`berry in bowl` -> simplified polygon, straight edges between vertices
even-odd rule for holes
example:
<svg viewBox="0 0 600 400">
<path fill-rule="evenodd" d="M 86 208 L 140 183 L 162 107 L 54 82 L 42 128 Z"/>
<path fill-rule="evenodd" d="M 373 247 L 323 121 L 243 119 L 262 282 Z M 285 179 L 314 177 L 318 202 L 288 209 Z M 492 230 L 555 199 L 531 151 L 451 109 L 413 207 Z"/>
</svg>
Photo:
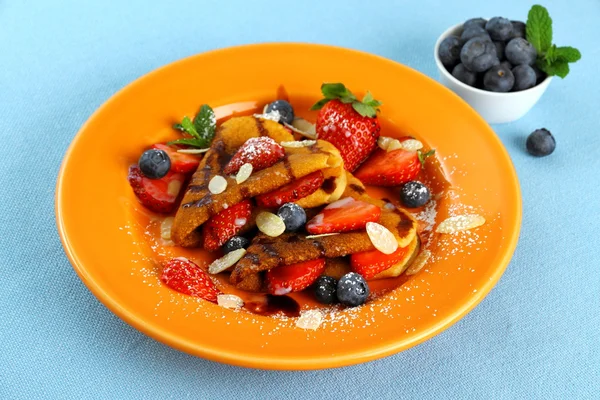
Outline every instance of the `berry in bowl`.
<svg viewBox="0 0 600 400">
<path fill-rule="evenodd" d="M 578 61 L 581 56 L 577 49 L 566 46 L 558 47 L 552 43 L 552 21 L 545 7 L 534 5 L 529 13 L 527 23 L 496 17 L 487 20 L 483 18 L 473 18 L 451 27 L 440 36 L 435 46 L 434 57 L 440 73 L 441 82 L 456 93 L 468 103 L 489 123 L 500 123 L 511 122 L 524 116 L 537 102 L 546 90 L 554 75 L 564 78 L 569 72 L 569 63 Z"/>
</svg>

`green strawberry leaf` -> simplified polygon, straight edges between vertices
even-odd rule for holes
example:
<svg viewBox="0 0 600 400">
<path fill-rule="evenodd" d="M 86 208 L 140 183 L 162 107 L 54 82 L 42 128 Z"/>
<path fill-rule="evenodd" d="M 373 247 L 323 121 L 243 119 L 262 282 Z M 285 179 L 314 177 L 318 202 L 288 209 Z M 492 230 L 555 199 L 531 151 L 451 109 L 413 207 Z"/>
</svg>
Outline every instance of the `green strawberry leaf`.
<svg viewBox="0 0 600 400">
<path fill-rule="evenodd" d="M 563 46 L 559 47 L 555 47 L 554 54 L 557 60 L 565 61 L 571 63 L 576 62 L 581 59 L 581 54 L 579 50 L 573 47 L 567 46 Z"/>
<path fill-rule="evenodd" d="M 540 5 L 533 5 L 529 12 L 526 27 L 526 38 L 535 48 L 539 54 L 543 54 L 552 46 L 552 21 L 546 8 Z"/>
<path fill-rule="evenodd" d="M 315 104 L 309 109 L 313 111 L 316 110 L 320 110 L 326 103 L 330 101 L 330 99 L 324 98 L 315 103 Z"/>
<path fill-rule="evenodd" d="M 376 117 L 376 112 L 377 112 L 376 108 L 373 107 L 367 104 L 365 104 L 361 102 L 356 101 L 352 103 L 352 105 L 353 109 L 362 116 L 365 117 L 372 117 L 370 118 Z"/>
<path fill-rule="evenodd" d="M 325 98 L 330 99 L 339 99 L 346 103 L 356 100 L 356 97 L 346 88 L 344 84 L 340 83 L 325 83 L 321 85 L 321 90 Z"/>
<path fill-rule="evenodd" d="M 570 70 L 569 66 L 567 61 L 558 60 L 551 64 L 540 60 L 536 64 L 540 69 L 550 76 L 558 76 L 561 78 L 565 78 Z"/>
</svg>

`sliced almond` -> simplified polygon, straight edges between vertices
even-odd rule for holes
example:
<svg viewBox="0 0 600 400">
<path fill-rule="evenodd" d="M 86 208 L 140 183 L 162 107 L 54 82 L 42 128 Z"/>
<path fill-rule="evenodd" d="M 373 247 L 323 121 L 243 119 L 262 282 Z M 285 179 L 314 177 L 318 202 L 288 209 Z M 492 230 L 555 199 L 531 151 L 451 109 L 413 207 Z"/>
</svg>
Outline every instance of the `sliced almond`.
<svg viewBox="0 0 600 400">
<path fill-rule="evenodd" d="M 375 248 L 383 253 L 388 255 L 394 253 L 398 248 L 398 244 L 397 240 L 390 230 L 379 224 L 374 222 L 368 222 L 366 225 L 366 230 L 369 237 L 371 241 Z"/>
<path fill-rule="evenodd" d="M 321 324 L 323 320 L 323 314 L 318 310 L 308 310 L 303 312 L 296 322 L 296 326 L 302 329 L 309 330 L 316 330 Z"/>
<path fill-rule="evenodd" d="M 413 275 L 417 273 L 424 267 L 431 256 L 431 252 L 428 250 L 422 250 L 418 255 L 413 262 L 406 271 L 406 275 Z"/>
<path fill-rule="evenodd" d="M 165 240 L 170 240 L 171 238 L 171 230 L 174 219 L 174 217 L 166 217 L 162 222 L 160 228 L 161 234 L 161 238 Z"/>
<path fill-rule="evenodd" d="M 227 187 L 227 182 L 225 178 L 219 175 L 215 175 L 210 181 L 208 185 L 208 188 L 211 194 L 219 194 L 225 191 Z"/>
<path fill-rule="evenodd" d="M 240 168 L 235 178 L 237 183 L 240 184 L 247 180 L 250 176 L 252 174 L 253 168 L 252 164 L 248 163 L 244 163 Z"/>
<path fill-rule="evenodd" d="M 419 140 L 413 139 L 409 139 L 402 142 L 401 143 L 401 147 L 406 150 L 411 151 L 415 151 L 419 150 L 423 148 L 423 144 Z"/>
<path fill-rule="evenodd" d="M 309 235 L 304 238 L 306 239 L 311 239 L 323 237 L 339 235 L 339 233 L 324 233 L 326 234 Z"/>
<path fill-rule="evenodd" d="M 208 272 L 211 274 L 216 274 L 226 270 L 231 267 L 239 261 L 246 253 L 246 249 L 241 248 L 232 251 L 226 254 L 222 257 L 215 260 L 208 266 Z"/>
<path fill-rule="evenodd" d="M 217 302 L 219 306 L 230 309 L 239 309 L 244 305 L 244 301 L 238 296 L 231 294 L 221 294 L 217 296 Z"/>
<path fill-rule="evenodd" d="M 311 139 L 316 139 L 316 125 L 302 118 L 298 117 L 293 120 L 291 125 L 286 123 L 284 125 L 291 130 L 302 135 Z"/>
<path fill-rule="evenodd" d="M 178 153 L 189 154 L 201 154 L 209 151 L 210 149 L 211 148 L 206 148 L 204 149 L 181 149 L 177 150 Z"/>
<path fill-rule="evenodd" d="M 390 143 L 394 140 L 397 140 L 390 137 L 380 136 L 377 141 L 378 146 L 382 149 L 385 150 L 387 150 Z"/>
<path fill-rule="evenodd" d="M 257 118 L 279 122 L 281 118 L 281 114 L 277 110 L 273 110 L 270 112 L 264 112 L 261 114 L 255 114 L 253 115 L 256 119 Z M 265 109 L 262 111 L 266 111 L 266 107 Z"/>
<path fill-rule="evenodd" d="M 316 144 L 316 140 L 304 140 L 300 141 L 283 141 L 279 144 L 284 147 L 293 148 L 307 147 Z"/>
<path fill-rule="evenodd" d="M 440 233 L 451 234 L 458 232 L 476 228 L 484 224 L 486 219 L 482 216 L 475 214 L 466 214 L 462 215 L 450 217 L 440 223 L 436 229 L 436 232 Z"/>
<path fill-rule="evenodd" d="M 181 190 L 182 184 L 180 181 L 174 180 L 168 183 L 167 192 L 170 196 L 177 196 Z"/>
<path fill-rule="evenodd" d="M 278 216 L 272 213 L 268 212 L 260 212 L 256 218 L 256 224 L 259 230 L 265 234 L 271 237 L 276 237 L 282 234 L 285 230 L 285 224 L 283 220 Z"/>
<path fill-rule="evenodd" d="M 403 143 L 396 139 L 393 139 L 389 144 L 387 150 L 388 152 L 396 150 L 404 148 L 403 147 Z"/>
</svg>

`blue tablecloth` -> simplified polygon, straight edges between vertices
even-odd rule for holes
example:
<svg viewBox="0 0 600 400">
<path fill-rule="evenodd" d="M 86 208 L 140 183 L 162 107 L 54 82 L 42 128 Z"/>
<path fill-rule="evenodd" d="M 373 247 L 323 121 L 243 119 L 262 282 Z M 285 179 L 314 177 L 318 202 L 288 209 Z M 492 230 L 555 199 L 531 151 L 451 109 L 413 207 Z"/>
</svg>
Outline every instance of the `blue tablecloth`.
<svg viewBox="0 0 600 400">
<path fill-rule="evenodd" d="M 127 325 L 100 304 L 76 276 L 62 250 L 54 222 L 54 188 L 60 161 L 74 135 L 93 111 L 124 85 L 157 67 L 192 54 L 237 44 L 271 41 L 300 41 L 339 45 L 386 56 L 437 78 L 431 48 L 442 30 L 468 17 L 504 15 L 512 19 L 524 19 L 531 3 L 513 0 L 499 2 L 377 1 L 334 0 L 306 2 L 180 1 L 1 1 L 0 5 L 0 133 L 3 145 L 0 178 L 0 380 L 0 398 L 96 398 L 100 399 L 155 398 L 305 398 L 507 398 L 598 398 L 600 392 L 600 204 L 599 43 L 600 3 L 596 0 L 546 1 L 554 22 L 555 42 L 580 47 L 583 57 L 566 80 L 555 80 L 537 106 L 521 121 L 494 127 L 513 159 L 522 185 L 524 214 L 521 238 L 510 266 L 494 290 L 474 311 L 448 330 L 417 347 L 388 358 L 353 367 L 313 372 L 270 372 L 232 367 L 189 356 L 158 343 Z M 540 126 L 550 129 L 557 139 L 557 150 L 552 156 L 537 160 L 523 151 L 526 135 Z"/>
</svg>

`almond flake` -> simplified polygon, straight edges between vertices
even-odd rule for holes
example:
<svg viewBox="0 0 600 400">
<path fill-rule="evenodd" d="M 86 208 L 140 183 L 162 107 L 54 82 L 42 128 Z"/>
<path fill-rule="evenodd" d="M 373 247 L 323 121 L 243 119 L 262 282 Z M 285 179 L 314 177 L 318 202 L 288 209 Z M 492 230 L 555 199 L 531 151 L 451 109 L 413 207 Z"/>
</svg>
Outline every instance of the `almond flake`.
<svg viewBox="0 0 600 400">
<path fill-rule="evenodd" d="M 225 178 L 219 175 L 215 175 L 210 181 L 208 185 L 208 188 L 211 194 L 219 194 L 225 191 L 227 187 L 227 182 Z"/>
<path fill-rule="evenodd" d="M 300 141 L 283 141 L 279 144 L 284 147 L 293 148 L 307 147 L 316 144 L 316 140 L 304 140 Z"/>
<path fill-rule="evenodd" d="M 171 230 L 174 219 L 174 217 L 166 217 L 162 222 L 160 228 L 161 234 L 161 238 L 165 240 L 170 240 L 171 238 Z"/>
<path fill-rule="evenodd" d="M 415 151 L 419 150 L 423 148 L 423 144 L 419 140 L 413 139 L 409 139 L 402 142 L 401 143 L 401 147 L 406 150 L 409 151 Z"/>
<path fill-rule="evenodd" d="M 417 273 L 424 267 L 431 256 L 432 253 L 428 250 L 423 250 L 418 255 L 413 262 L 406 271 L 406 275 L 413 275 Z"/>
<path fill-rule="evenodd" d="M 242 248 L 235 250 L 228 253 L 222 257 L 215 260 L 208 266 L 208 272 L 211 274 L 216 274 L 226 270 L 232 266 L 240 260 L 246 253 L 246 249 Z"/>
<path fill-rule="evenodd" d="M 272 213 L 268 212 L 260 212 L 256 218 L 256 224 L 259 230 L 265 234 L 271 237 L 276 237 L 282 234 L 285 230 L 285 224 L 283 220 L 278 216 Z"/>
<path fill-rule="evenodd" d="M 378 223 L 372 222 L 368 222 L 366 225 L 366 230 L 369 237 L 371 241 L 375 248 L 383 253 L 388 255 L 394 253 L 398 248 L 398 244 L 397 240 L 393 234 L 386 228 Z"/>
<path fill-rule="evenodd" d="M 219 306 L 230 309 L 237 309 L 241 308 L 244 304 L 244 301 L 239 297 L 235 295 L 231 294 L 221 294 L 217 296 L 217 302 Z"/>
<path fill-rule="evenodd" d="M 323 237 L 339 235 L 339 233 L 324 233 L 326 234 L 309 235 L 304 238 L 306 239 L 311 239 Z"/>
<path fill-rule="evenodd" d="M 298 117 L 293 120 L 291 125 L 286 123 L 283 124 L 291 130 L 302 135 L 311 139 L 316 139 L 316 125 L 302 118 Z"/>
<path fill-rule="evenodd" d="M 240 168 L 235 178 L 237 183 L 240 184 L 244 182 L 249 178 L 253 171 L 253 165 L 249 163 L 244 163 Z"/>
<path fill-rule="evenodd" d="M 174 197 L 178 195 L 181 189 L 182 185 L 181 181 L 174 180 L 168 183 L 167 192 L 169 195 Z"/>
<path fill-rule="evenodd" d="M 388 152 L 396 150 L 404 148 L 403 147 L 403 143 L 396 139 L 393 139 L 389 144 L 386 151 L 388 151 Z"/>
<path fill-rule="evenodd" d="M 296 326 L 302 329 L 309 330 L 316 330 L 321 324 L 323 320 L 323 314 L 318 310 L 308 310 L 303 312 L 296 322 Z"/>
<path fill-rule="evenodd" d="M 441 233 L 452 234 L 461 231 L 472 229 L 480 226 L 485 223 L 485 218 L 479 215 L 475 214 L 467 214 L 463 215 L 455 216 L 448 218 L 439 224 L 435 232 Z"/>
<path fill-rule="evenodd" d="M 397 140 L 390 137 L 380 136 L 377 141 L 377 144 L 381 149 L 386 150 L 387 150 L 389 145 L 392 141 Z"/>
<path fill-rule="evenodd" d="M 204 149 L 181 149 L 177 150 L 178 153 L 189 154 L 201 154 L 209 151 L 210 149 L 211 148 L 206 148 Z"/>
<path fill-rule="evenodd" d="M 274 121 L 279 122 L 281 118 L 281 114 L 276 110 L 271 110 L 273 111 L 266 113 L 266 107 L 263 111 L 263 114 L 254 114 L 253 116 L 256 118 Z"/>
</svg>

